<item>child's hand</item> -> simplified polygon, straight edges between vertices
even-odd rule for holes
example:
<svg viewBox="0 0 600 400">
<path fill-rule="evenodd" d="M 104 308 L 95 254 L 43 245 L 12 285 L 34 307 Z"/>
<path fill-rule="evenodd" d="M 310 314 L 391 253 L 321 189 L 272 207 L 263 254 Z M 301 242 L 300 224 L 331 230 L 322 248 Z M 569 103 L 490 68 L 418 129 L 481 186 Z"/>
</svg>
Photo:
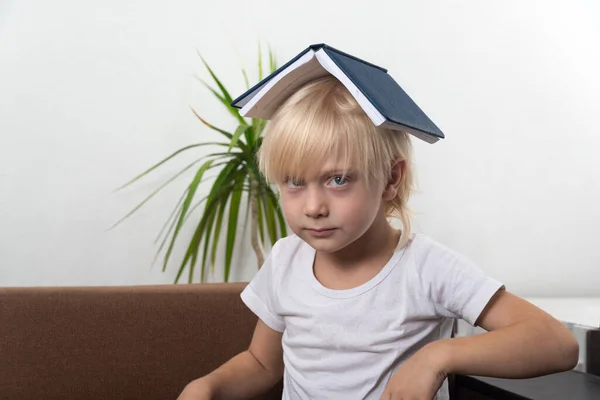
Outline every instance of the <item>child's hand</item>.
<svg viewBox="0 0 600 400">
<path fill-rule="evenodd" d="M 434 344 L 430 344 L 416 353 L 399 368 L 390 379 L 385 389 L 381 398 L 383 400 L 402 400 L 406 399 L 415 400 L 432 400 L 443 383 L 447 376 L 444 365 L 445 355 L 440 347 L 438 347 Z"/>
</svg>

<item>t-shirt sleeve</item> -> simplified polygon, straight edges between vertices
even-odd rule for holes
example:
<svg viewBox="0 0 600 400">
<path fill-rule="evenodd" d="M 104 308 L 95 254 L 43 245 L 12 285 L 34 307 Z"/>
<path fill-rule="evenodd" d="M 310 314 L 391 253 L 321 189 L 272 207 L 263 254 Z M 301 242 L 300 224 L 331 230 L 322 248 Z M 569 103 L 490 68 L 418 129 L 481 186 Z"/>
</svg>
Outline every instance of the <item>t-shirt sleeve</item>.
<svg viewBox="0 0 600 400">
<path fill-rule="evenodd" d="M 428 238 L 424 238 L 417 255 L 422 284 L 424 289 L 435 306 L 438 314 L 448 317 L 456 317 L 464 319 L 473 326 L 483 310 L 497 291 L 504 288 L 503 284 L 495 279 L 488 276 L 469 259 L 450 249 Z"/>
<path fill-rule="evenodd" d="M 276 250 L 277 243 L 267 257 L 263 265 L 255 276 L 241 293 L 241 298 L 248 308 L 253 312 L 269 327 L 279 332 L 283 332 L 285 328 L 283 318 L 277 313 L 275 289 L 275 285 L 274 254 Z"/>
</svg>

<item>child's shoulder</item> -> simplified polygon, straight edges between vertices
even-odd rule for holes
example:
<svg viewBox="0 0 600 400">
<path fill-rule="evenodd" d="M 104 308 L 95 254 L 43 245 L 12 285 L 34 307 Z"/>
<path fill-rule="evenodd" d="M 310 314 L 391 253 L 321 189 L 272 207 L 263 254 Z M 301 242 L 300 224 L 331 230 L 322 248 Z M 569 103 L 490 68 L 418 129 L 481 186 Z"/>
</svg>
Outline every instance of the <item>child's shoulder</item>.
<svg viewBox="0 0 600 400">
<path fill-rule="evenodd" d="M 451 248 L 445 244 L 425 234 L 418 233 L 412 236 L 409 246 L 413 262 L 422 275 L 445 273 L 452 271 L 462 271 L 465 273 L 473 273 L 477 272 L 478 268 L 472 260 L 464 254 Z"/>
<path fill-rule="evenodd" d="M 426 267 L 427 265 L 452 262 L 468 262 L 467 258 L 463 255 L 437 240 L 432 237 L 422 233 L 415 233 L 411 235 L 411 239 L 408 244 L 408 249 L 412 254 L 413 259 L 416 263 L 418 267 Z"/>
<path fill-rule="evenodd" d="M 451 250 L 439 241 L 432 237 L 424 233 L 412 233 L 410 238 L 409 243 L 413 248 L 419 251 L 426 251 L 434 249 L 441 250 Z"/>
</svg>

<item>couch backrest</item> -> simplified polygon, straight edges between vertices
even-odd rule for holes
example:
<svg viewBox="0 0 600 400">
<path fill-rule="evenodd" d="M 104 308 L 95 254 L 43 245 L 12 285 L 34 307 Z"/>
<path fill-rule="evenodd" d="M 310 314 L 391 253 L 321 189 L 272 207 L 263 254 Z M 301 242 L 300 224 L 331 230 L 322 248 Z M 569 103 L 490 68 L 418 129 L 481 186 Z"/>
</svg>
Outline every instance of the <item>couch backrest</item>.
<svg viewBox="0 0 600 400">
<path fill-rule="evenodd" d="M 239 295 L 245 284 L 194 284 L 124 287 L 74 287 L 0 288 L 0 399 L 87 399 L 133 399 L 156 400 L 175 399 L 188 382 L 211 371 L 231 357 L 247 348 L 257 319 L 242 303 Z"/>
</svg>

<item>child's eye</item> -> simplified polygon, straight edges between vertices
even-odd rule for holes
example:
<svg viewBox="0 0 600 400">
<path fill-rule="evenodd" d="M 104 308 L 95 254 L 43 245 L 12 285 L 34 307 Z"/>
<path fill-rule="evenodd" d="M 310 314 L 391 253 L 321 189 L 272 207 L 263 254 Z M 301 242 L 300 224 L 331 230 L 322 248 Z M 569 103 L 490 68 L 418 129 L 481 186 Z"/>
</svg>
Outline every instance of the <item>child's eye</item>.
<svg viewBox="0 0 600 400">
<path fill-rule="evenodd" d="M 290 177 L 286 177 L 284 180 L 284 183 L 290 188 L 295 188 L 299 187 L 303 185 L 303 181 L 301 180 L 295 180 L 295 179 Z"/>
<path fill-rule="evenodd" d="M 348 183 L 349 180 L 347 176 L 343 176 L 339 175 L 341 176 L 335 176 L 329 181 L 333 183 L 333 186 L 343 186 Z"/>
</svg>

